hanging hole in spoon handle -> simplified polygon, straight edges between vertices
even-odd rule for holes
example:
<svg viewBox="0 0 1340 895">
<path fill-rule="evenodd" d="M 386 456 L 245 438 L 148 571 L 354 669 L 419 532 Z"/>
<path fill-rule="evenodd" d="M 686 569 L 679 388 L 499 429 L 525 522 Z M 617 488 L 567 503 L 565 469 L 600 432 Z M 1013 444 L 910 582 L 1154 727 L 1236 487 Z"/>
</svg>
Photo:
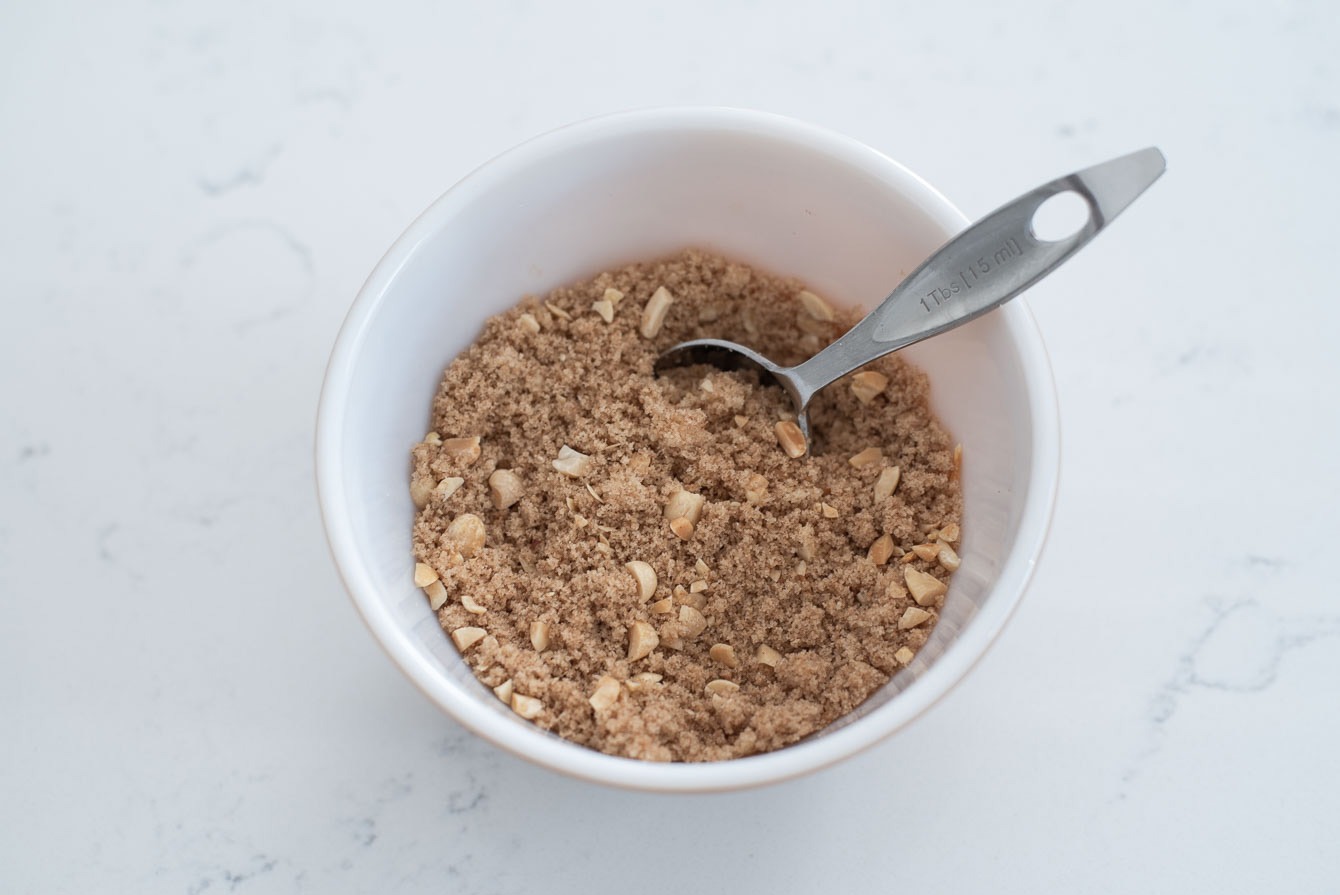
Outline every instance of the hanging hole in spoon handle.
<svg viewBox="0 0 1340 895">
<path fill-rule="evenodd" d="M 874 311 L 833 344 L 791 371 L 804 401 L 827 384 L 888 353 L 940 333 L 990 311 L 1046 276 L 1094 237 L 1163 173 L 1167 163 L 1159 150 L 1151 147 L 1050 181 L 994 211 L 946 243 L 909 276 Z M 1067 193 L 1076 194 L 1087 206 L 1087 219 L 1073 233 L 1056 240 L 1039 239 L 1033 227 L 1038 210 L 1055 196 Z"/>
</svg>

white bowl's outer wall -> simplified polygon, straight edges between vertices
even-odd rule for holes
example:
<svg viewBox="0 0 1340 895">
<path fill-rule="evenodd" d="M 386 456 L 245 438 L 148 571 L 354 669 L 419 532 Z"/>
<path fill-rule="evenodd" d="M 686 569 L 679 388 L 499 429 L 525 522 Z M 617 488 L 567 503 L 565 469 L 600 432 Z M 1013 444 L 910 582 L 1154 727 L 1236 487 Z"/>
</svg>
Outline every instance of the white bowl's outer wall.
<svg viewBox="0 0 1340 895">
<path fill-rule="evenodd" d="M 832 763 L 879 741 L 917 716 L 952 687 L 982 655 L 1018 603 L 1043 543 L 1055 492 L 1059 446 L 1054 387 L 1041 339 L 1022 301 L 905 352 L 931 379 L 936 410 L 964 449 L 964 558 L 931 641 L 913 664 L 852 715 L 806 741 L 773 753 L 725 762 L 665 765 L 606 756 L 559 739 L 514 716 L 475 680 L 438 627 L 420 591 L 413 586 L 409 537 L 414 511 L 407 492 L 408 450 L 427 431 L 431 398 L 445 366 L 474 339 L 485 319 L 519 300 L 620 265 L 697 246 L 748 262 L 768 272 L 796 276 L 836 302 L 870 306 L 967 221 L 942 196 L 897 163 L 847 138 L 779 116 L 723 108 L 629 112 L 573 125 L 527 142 L 481 167 L 433 204 L 390 249 L 359 294 L 337 339 L 323 389 L 318 420 L 316 465 L 321 509 L 335 560 L 359 611 L 388 654 L 429 697 L 463 725 L 508 750 L 563 773 L 623 787 L 669 791 L 724 790 L 782 780 Z"/>
</svg>

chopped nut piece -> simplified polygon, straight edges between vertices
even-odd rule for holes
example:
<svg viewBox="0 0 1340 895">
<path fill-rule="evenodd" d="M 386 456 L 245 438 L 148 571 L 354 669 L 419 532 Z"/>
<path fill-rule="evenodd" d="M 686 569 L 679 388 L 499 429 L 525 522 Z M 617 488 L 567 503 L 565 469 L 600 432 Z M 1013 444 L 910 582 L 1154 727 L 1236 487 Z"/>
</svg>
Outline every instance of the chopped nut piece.
<svg viewBox="0 0 1340 895">
<path fill-rule="evenodd" d="M 664 286 L 659 286 L 643 309 L 639 331 L 644 338 L 651 339 L 656 337 L 661 329 L 668 311 L 673 302 L 673 298 L 669 292 Z"/>
<path fill-rule="evenodd" d="M 439 575 L 432 567 L 424 563 L 416 563 L 415 565 L 413 578 L 415 586 L 423 588 L 434 582 L 439 580 Z"/>
<path fill-rule="evenodd" d="M 552 463 L 554 469 L 559 472 L 570 477 L 579 478 L 587 474 L 590 469 L 592 461 L 589 456 L 579 452 L 564 444 L 560 449 L 558 456 Z"/>
<path fill-rule="evenodd" d="M 441 480 L 434 489 L 433 492 L 437 497 L 444 500 L 450 497 L 456 493 L 464 483 L 464 479 L 460 477 L 446 477 Z"/>
<path fill-rule="evenodd" d="M 760 505 L 766 500 L 768 483 L 766 478 L 756 473 L 751 473 L 746 482 L 745 496 L 747 504 L 755 506 Z"/>
<path fill-rule="evenodd" d="M 941 566 L 950 572 L 957 571 L 961 564 L 961 560 L 956 552 L 952 547 L 945 543 L 941 542 L 936 545 L 938 548 L 937 559 Z"/>
<path fill-rule="evenodd" d="M 798 531 L 798 542 L 799 540 L 798 552 L 801 558 L 806 561 L 810 561 L 814 560 L 817 554 L 817 543 L 812 526 L 804 525 Z"/>
<path fill-rule="evenodd" d="M 459 650 L 463 652 L 485 637 L 487 633 L 484 628 L 466 626 L 455 629 L 451 634 L 451 638 Z"/>
<path fill-rule="evenodd" d="M 592 303 L 592 310 L 600 316 L 602 320 L 607 323 L 611 323 L 614 317 L 614 306 L 609 300 L 601 299 Z"/>
<path fill-rule="evenodd" d="M 899 630 L 906 630 L 914 628 L 922 624 L 933 617 L 932 613 L 916 607 L 908 607 L 899 621 Z"/>
<path fill-rule="evenodd" d="M 816 294 L 807 290 L 802 290 L 798 297 L 805 311 L 814 319 L 826 322 L 831 322 L 835 320 L 835 311 L 825 300 Z"/>
<path fill-rule="evenodd" d="M 611 288 L 606 288 L 603 293 L 602 300 L 607 301 L 612 305 L 617 307 L 624 297 L 624 293 L 617 289 Z"/>
<path fill-rule="evenodd" d="M 672 532 L 681 540 L 687 540 L 692 537 L 695 529 L 694 525 L 686 518 L 680 517 L 670 521 L 669 526 Z"/>
<path fill-rule="evenodd" d="M 848 462 L 852 467 L 860 469 L 866 467 L 882 460 L 882 449 L 873 446 L 865 449 L 850 458 Z"/>
<path fill-rule="evenodd" d="M 706 606 L 707 599 L 704 593 L 700 592 L 691 592 L 687 590 L 681 585 L 677 585 L 674 589 L 674 599 L 681 605 L 686 605 L 691 606 L 696 609 L 701 610 Z"/>
<path fill-rule="evenodd" d="M 825 518 L 832 519 L 838 518 L 839 514 L 838 510 L 834 507 L 826 503 L 822 503 L 821 506 L 822 514 Z"/>
<path fill-rule="evenodd" d="M 740 688 L 738 684 L 732 681 L 721 679 L 717 679 L 709 682 L 704 689 L 709 695 L 716 696 L 729 696 L 735 694 Z"/>
<path fill-rule="evenodd" d="M 442 445 L 442 439 L 436 431 L 431 431 L 426 433 L 423 439 L 423 442 L 431 445 L 438 446 Z"/>
<path fill-rule="evenodd" d="M 480 436 L 451 438 L 444 440 L 442 444 L 442 451 L 452 459 L 466 466 L 472 465 L 481 455 Z"/>
<path fill-rule="evenodd" d="M 882 393 L 888 384 L 888 378 L 879 372 L 873 371 L 863 371 L 852 376 L 850 389 L 862 404 L 868 404 L 876 397 Z"/>
<path fill-rule="evenodd" d="M 912 552 L 919 558 L 925 561 L 931 561 L 935 560 L 939 552 L 936 546 L 932 544 L 918 544 L 911 548 Z"/>
<path fill-rule="evenodd" d="M 947 585 L 930 574 L 919 571 L 909 566 L 904 569 L 904 576 L 908 590 L 916 602 L 922 606 L 931 605 L 940 596 L 947 592 Z"/>
<path fill-rule="evenodd" d="M 755 656 L 755 660 L 760 664 L 775 668 L 781 661 L 783 657 L 781 653 L 766 645 L 760 645 L 757 650 Z"/>
<path fill-rule="evenodd" d="M 488 480 L 492 502 L 499 509 L 506 509 L 517 503 L 521 498 L 523 491 L 523 482 L 512 470 L 497 469 L 490 476 Z"/>
<path fill-rule="evenodd" d="M 647 657 L 659 644 L 659 637 L 654 627 L 647 622 L 638 620 L 630 626 L 627 660 L 634 661 Z"/>
<path fill-rule="evenodd" d="M 544 705 L 539 699 L 514 693 L 511 700 L 511 706 L 514 712 L 524 719 L 533 720 L 543 711 Z"/>
<path fill-rule="evenodd" d="M 915 553 L 908 551 L 900 557 L 899 562 L 903 564 L 907 564 L 913 561 L 917 558 Z"/>
<path fill-rule="evenodd" d="M 595 711 L 604 711 L 610 708 L 623 692 L 620 682 L 614 678 L 607 675 L 601 678 L 588 701 Z"/>
<path fill-rule="evenodd" d="M 714 392 L 715 386 L 710 378 L 705 378 L 699 382 L 699 389 L 706 392 L 710 393 Z"/>
<path fill-rule="evenodd" d="M 818 347 L 818 337 L 828 335 L 834 330 L 831 323 L 818 320 L 805 313 L 800 313 L 796 319 L 796 326 L 806 335 L 802 337 L 802 347 L 811 351 Z"/>
<path fill-rule="evenodd" d="M 691 582 L 689 592 L 695 594 L 708 590 L 708 584 L 706 580 L 700 580 L 702 579 Z"/>
<path fill-rule="evenodd" d="M 428 596 L 431 610 L 436 611 L 442 608 L 446 603 L 448 596 L 446 589 L 442 582 L 439 580 L 431 583 L 423 588 L 426 595 Z"/>
<path fill-rule="evenodd" d="M 677 518 L 685 518 L 690 522 L 696 525 L 700 519 L 706 499 L 703 495 L 691 492 L 680 490 L 670 496 L 664 509 L 664 518 L 671 520 Z"/>
<path fill-rule="evenodd" d="M 430 477 L 416 475 L 411 478 L 410 487 L 410 495 L 416 508 L 423 509 L 427 504 L 433 489 L 433 483 Z"/>
<path fill-rule="evenodd" d="M 807 573 L 808 569 L 808 565 L 806 561 L 802 560 L 797 563 L 795 570 L 796 577 L 804 577 Z"/>
<path fill-rule="evenodd" d="M 719 643 L 713 645 L 708 652 L 711 659 L 729 668 L 734 668 L 738 667 L 739 663 L 734 651 L 733 647 L 727 644 Z"/>
<path fill-rule="evenodd" d="M 460 598 L 461 606 L 468 612 L 472 614 L 483 614 L 487 612 L 486 608 L 477 602 L 474 597 L 464 593 Z"/>
<path fill-rule="evenodd" d="M 501 684 L 493 688 L 493 692 L 500 700 L 506 704 L 510 704 L 514 688 L 513 680 L 509 678 Z"/>
<path fill-rule="evenodd" d="M 939 535 L 940 539 L 951 544 L 957 542 L 960 536 L 960 528 L 958 524 L 951 523 L 941 528 Z"/>
<path fill-rule="evenodd" d="M 955 477 L 961 472 L 963 448 L 961 443 L 955 445 L 953 450 L 952 459 Z"/>
<path fill-rule="evenodd" d="M 649 611 L 655 614 L 668 614 L 673 612 L 673 599 L 668 597 L 653 603 L 649 606 Z"/>
<path fill-rule="evenodd" d="M 685 605 L 680 607 L 679 618 L 685 636 L 692 638 L 698 637 L 707 627 L 707 621 L 700 611 L 692 606 Z"/>
<path fill-rule="evenodd" d="M 650 672 L 642 672 L 632 676 L 625 684 L 630 693 L 638 693 L 662 681 L 663 679 L 662 675 Z"/>
<path fill-rule="evenodd" d="M 900 466 L 883 468 L 874 486 L 874 496 L 876 501 L 880 502 L 890 497 L 895 491 L 900 480 Z"/>
<path fill-rule="evenodd" d="M 473 514 L 465 513 L 455 518 L 448 527 L 447 538 L 463 558 L 469 559 L 483 547 L 485 542 L 485 527 L 481 518 Z"/>
<path fill-rule="evenodd" d="M 540 621 L 535 621 L 530 624 L 529 631 L 529 637 L 533 647 L 536 651 L 541 652 L 548 648 L 550 641 L 549 630 L 549 626 L 546 622 Z"/>
<path fill-rule="evenodd" d="M 874 541 L 868 549 L 868 557 L 875 565 L 882 565 L 886 564 L 893 554 L 894 546 L 892 537 L 886 533 Z"/>
<path fill-rule="evenodd" d="M 573 316 L 551 301 L 545 301 L 543 306 L 553 314 L 563 320 L 570 321 Z"/>
<path fill-rule="evenodd" d="M 894 654 L 894 660 L 905 666 L 910 663 L 915 655 L 912 650 L 906 647 L 900 647 Z"/>
<path fill-rule="evenodd" d="M 517 327 L 529 333 L 534 334 L 539 333 L 541 328 L 539 323 L 535 317 L 529 313 L 522 313 L 517 320 Z"/>
<path fill-rule="evenodd" d="M 747 416 L 741 415 L 735 415 L 734 420 L 735 424 L 739 427 L 745 426 L 749 421 Z"/>
<path fill-rule="evenodd" d="M 700 558 L 696 559 L 694 567 L 695 571 L 701 578 L 706 579 L 710 574 L 710 570 L 706 563 Z"/>
<path fill-rule="evenodd" d="M 632 561 L 625 564 L 625 568 L 631 573 L 636 582 L 638 597 L 643 602 L 649 600 L 654 593 L 658 583 L 656 572 L 649 564 L 643 561 Z"/>
<path fill-rule="evenodd" d="M 801 457 L 807 452 L 807 446 L 802 431 L 796 423 L 790 420 L 783 420 L 775 424 L 774 431 L 779 444 L 787 455 L 794 459 Z"/>
</svg>

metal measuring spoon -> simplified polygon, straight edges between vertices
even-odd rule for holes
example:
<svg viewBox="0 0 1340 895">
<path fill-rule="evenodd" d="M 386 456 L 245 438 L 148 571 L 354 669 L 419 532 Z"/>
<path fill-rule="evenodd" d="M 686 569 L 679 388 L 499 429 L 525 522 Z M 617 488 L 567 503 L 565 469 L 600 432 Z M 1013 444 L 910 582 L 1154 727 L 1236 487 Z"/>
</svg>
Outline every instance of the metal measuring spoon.
<svg viewBox="0 0 1340 895">
<path fill-rule="evenodd" d="M 791 367 L 779 366 L 748 347 L 727 340 L 703 339 L 680 343 L 659 355 L 655 370 L 702 363 L 726 369 L 756 369 L 762 380 L 778 382 L 791 396 L 808 451 L 811 437 L 807 411 L 810 400 L 823 388 L 884 355 L 958 326 L 999 306 L 1043 278 L 1091 240 L 1166 170 L 1163 154 L 1153 146 L 1050 181 L 994 211 L 946 243 L 910 275 L 874 310 L 844 335 L 805 362 Z M 1080 195 L 1088 205 L 1088 221 L 1073 234 L 1055 241 L 1039 239 L 1034 230 L 1034 214 L 1049 198 L 1068 191 Z"/>
</svg>

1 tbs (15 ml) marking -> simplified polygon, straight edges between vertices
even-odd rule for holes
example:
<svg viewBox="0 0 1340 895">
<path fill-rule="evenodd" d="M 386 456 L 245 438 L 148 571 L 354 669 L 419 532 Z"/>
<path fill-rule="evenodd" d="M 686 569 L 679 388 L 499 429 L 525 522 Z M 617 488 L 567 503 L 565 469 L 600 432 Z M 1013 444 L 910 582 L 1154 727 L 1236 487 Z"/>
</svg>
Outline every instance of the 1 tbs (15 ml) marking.
<svg viewBox="0 0 1340 895">
<path fill-rule="evenodd" d="M 934 311 L 947 302 L 953 295 L 970 290 L 995 271 L 1024 254 L 1016 239 L 1010 238 L 991 256 L 983 255 L 967 267 L 957 272 L 946 285 L 931 289 L 920 298 L 920 303 L 927 312 Z"/>
</svg>

